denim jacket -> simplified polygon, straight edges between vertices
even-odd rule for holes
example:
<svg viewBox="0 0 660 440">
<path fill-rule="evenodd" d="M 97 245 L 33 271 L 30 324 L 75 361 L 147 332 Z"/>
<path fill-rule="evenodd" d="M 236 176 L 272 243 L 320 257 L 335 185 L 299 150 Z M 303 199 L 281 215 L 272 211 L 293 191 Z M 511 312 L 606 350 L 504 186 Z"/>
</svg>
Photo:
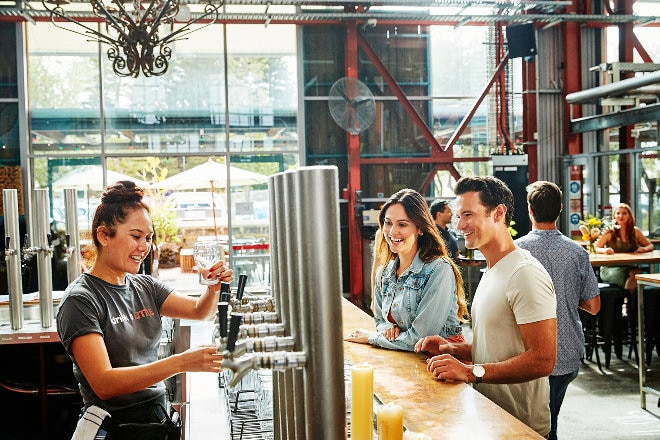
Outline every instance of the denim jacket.
<svg viewBox="0 0 660 440">
<path fill-rule="evenodd" d="M 462 335 L 461 323 L 457 315 L 458 310 L 455 277 L 451 266 L 444 257 L 425 264 L 421 261 L 418 252 L 409 268 L 397 279 L 396 269 L 399 265 L 399 257 L 391 261 L 385 268 L 378 271 L 375 281 L 375 289 L 374 314 L 377 332 L 370 335 L 368 342 L 373 345 L 385 348 L 412 351 L 417 341 L 425 336 L 438 335 L 444 337 Z M 390 311 L 401 331 L 396 340 L 389 342 L 382 332 L 393 325 L 387 318 Z"/>
</svg>

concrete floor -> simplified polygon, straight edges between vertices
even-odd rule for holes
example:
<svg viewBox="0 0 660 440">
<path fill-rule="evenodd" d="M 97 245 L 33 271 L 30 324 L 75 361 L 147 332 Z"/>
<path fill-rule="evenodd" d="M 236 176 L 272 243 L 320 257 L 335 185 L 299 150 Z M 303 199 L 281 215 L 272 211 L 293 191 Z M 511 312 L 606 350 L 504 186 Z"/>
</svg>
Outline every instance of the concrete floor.
<svg viewBox="0 0 660 440">
<path fill-rule="evenodd" d="M 628 349 L 624 346 L 624 357 L 620 361 L 613 353 L 610 367 L 601 372 L 595 362 L 586 361 L 581 367 L 579 376 L 569 387 L 560 415 L 558 433 L 560 439 L 573 440 L 605 440 L 660 439 L 660 410 L 657 397 L 647 396 L 647 410 L 641 410 L 639 392 L 639 373 L 634 359 L 627 360 Z M 230 439 L 224 392 L 218 385 L 217 375 L 204 373 L 189 373 L 190 393 L 190 439 Z M 209 344 L 214 325 L 209 322 L 191 322 L 191 344 Z M 161 278 L 168 282 L 192 288 L 197 279 L 193 276 L 168 271 L 161 272 Z M 660 360 L 655 352 L 647 371 L 648 385 L 660 388 Z"/>
</svg>

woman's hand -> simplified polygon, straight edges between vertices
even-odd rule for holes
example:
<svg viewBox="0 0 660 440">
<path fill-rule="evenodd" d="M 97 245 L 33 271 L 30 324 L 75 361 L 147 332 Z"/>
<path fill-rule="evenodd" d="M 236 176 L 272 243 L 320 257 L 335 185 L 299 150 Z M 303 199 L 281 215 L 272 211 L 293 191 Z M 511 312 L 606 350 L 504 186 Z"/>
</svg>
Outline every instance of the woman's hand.
<svg viewBox="0 0 660 440">
<path fill-rule="evenodd" d="M 201 346 L 199 347 L 191 348 L 179 354 L 183 363 L 183 369 L 180 371 L 193 372 L 214 372 L 216 373 L 222 370 L 221 363 L 223 358 L 222 354 L 217 352 L 217 346 Z"/>
<path fill-rule="evenodd" d="M 604 248 L 599 248 L 597 249 L 597 253 L 610 255 L 615 253 L 614 249 L 613 249 L 609 247 L 602 247 Z"/>
<path fill-rule="evenodd" d="M 393 326 L 384 330 L 383 331 L 383 335 L 390 341 L 392 341 L 396 339 L 399 335 L 401 331 L 401 330 L 397 325 L 393 325 Z"/>
<path fill-rule="evenodd" d="M 217 278 L 221 282 L 226 282 L 230 283 L 234 280 L 233 274 L 233 270 L 225 265 L 224 261 L 219 261 L 211 267 L 208 271 L 201 269 L 201 272 L 204 277 L 210 280 L 210 279 Z M 196 266 L 193 267 L 193 272 L 197 272 L 200 271 L 200 268 Z M 218 290 L 214 289 L 214 293 L 215 292 L 219 291 L 219 284 L 218 286 Z"/>
<path fill-rule="evenodd" d="M 354 331 L 348 335 L 344 337 L 344 341 L 353 342 L 365 344 L 368 344 L 368 340 L 369 336 L 372 332 L 362 328 L 358 328 L 358 329 Z"/>
<path fill-rule="evenodd" d="M 425 352 L 431 355 L 438 355 L 446 353 L 451 353 L 452 344 L 445 339 L 441 337 L 436 335 L 437 336 L 428 336 L 421 339 L 415 344 L 414 351 L 417 352 Z"/>
<path fill-rule="evenodd" d="M 651 243 L 650 245 L 644 246 L 639 246 L 635 251 L 635 253 L 645 253 L 653 251 L 653 246 Z"/>
</svg>

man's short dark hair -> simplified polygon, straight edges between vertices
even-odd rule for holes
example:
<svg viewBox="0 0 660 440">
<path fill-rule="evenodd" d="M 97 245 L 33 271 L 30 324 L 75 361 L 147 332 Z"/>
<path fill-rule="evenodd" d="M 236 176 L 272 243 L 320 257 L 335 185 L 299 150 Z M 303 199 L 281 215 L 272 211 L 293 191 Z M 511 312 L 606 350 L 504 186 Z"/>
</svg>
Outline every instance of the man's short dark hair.
<svg viewBox="0 0 660 440">
<path fill-rule="evenodd" d="M 527 201 L 530 207 L 533 216 L 536 221 L 540 223 L 544 223 L 555 222 L 561 213 L 562 203 L 562 191 L 556 184 L 546 181 L 537 181 L 527 186 Z"/>
<path fill-rule="evenodd" d="M 481 203 L 487 208 L 487 212 L 490 212 L 500 204 L 505 205 L 506 209 L 505 222 L 508 227 L 512 219 L 514 210 L 514 198 L 512 192 L 503 181 L 493 176 L 475 176 L 473 177 L 464 177 L 459 180 L 456 185 L 455 192 L 456 196 L 469 192 L 478 192 Z"/>
<path fill-rule="evenodd" d="M 445 200 L 434 200 L 430 206 L 430 210 L 431 216 L 435 221 L 437 213 L 439 213 L 444 212 L 445 208 L 449 205 L 449 202 Z"/>
</svg>

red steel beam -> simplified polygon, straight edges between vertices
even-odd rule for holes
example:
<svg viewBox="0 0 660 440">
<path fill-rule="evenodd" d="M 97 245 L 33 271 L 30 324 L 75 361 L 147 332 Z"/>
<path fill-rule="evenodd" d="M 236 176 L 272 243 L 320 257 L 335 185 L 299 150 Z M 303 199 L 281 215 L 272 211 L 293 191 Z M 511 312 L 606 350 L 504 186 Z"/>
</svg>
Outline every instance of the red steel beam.
<svg viewBox="0 0 660 440">
<path fill-rule="evenodd" d="M 358 32 L 358 41 L 359 45 L 383 78 L 389 87 L 390 87 L 404 109 L 423 136 L 431 146 L 441 151 L 442 148 L 425 122 L 418 113 L 408 98 L 379 58 L 364 36 Z"/>
<path fill-rule="evenodd" d="M 488 94 L 490 89 L 495 81 L 506 66 L 509 59 L 508 51 L 502 59 L 496 69 L 491 78 L 469 111 L 452 135 L 448 142 L 442 149 L 446 150 L 452 147 L 463 133 L 480 105 Z"/>
</svg>

